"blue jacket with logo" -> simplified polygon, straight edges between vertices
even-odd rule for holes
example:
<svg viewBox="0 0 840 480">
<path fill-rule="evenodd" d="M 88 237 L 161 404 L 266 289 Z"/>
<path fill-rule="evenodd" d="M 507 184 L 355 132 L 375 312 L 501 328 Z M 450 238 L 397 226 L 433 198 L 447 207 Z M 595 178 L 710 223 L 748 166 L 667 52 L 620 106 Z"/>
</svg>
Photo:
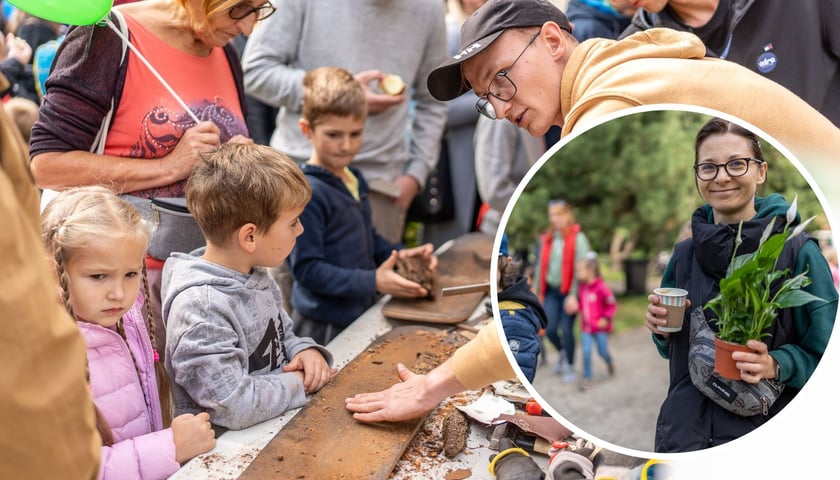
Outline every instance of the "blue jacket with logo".
<svg viewBox="0 0 840 480">
<path fill-rule="evenodd" d="M 530 288 L 525 277 L 521 275 L 514 283 L 508 286 L 498 294 L 500 317 L 507 343 L 516 361 L 527 379 L 533 381 L 537 365 L 540 348 L 539 332 L 547 323 L 547 317 L 544 310 L 537 297 Z"/>
</svg>

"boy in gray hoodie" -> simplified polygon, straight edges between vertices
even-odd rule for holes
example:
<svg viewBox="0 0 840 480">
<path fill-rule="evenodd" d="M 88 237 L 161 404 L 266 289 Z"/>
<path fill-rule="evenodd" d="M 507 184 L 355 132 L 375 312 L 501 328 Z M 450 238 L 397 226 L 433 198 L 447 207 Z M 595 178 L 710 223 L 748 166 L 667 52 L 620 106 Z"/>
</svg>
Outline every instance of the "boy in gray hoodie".
<svg viewBox="0 0 840 480">
<path fill-rule="evenodd" d="M 300 168 L 284 155 L 269 147 L 251 144 L 225 144 L 198 162 L 186 185 L 186 203 L 205 236 L 206 246 L 189 254 L 175 253 L 165 262 L 162 285 L 163 315 L 167 332 L 165 363 L 172 381 L 173 400 L 177 414 L 207 411 L 213 424 L 232 429 L 245 428 L 306 404 L 306 396 L 325 386 L 336 372 L 329 352 L 309 338 L 295 336 L 291 319 L 281 306 L 281 291 L 266 268 L 281 265 L 304 229 L 298 218 L 311 196 L 311 190 Z"/>
</svg>

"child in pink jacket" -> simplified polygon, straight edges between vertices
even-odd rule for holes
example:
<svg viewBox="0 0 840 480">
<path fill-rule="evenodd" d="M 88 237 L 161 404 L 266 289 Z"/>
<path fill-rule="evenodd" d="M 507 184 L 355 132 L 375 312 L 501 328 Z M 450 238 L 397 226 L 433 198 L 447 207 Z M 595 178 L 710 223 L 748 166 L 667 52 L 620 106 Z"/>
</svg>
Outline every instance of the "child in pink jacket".
<svg viewBox="0 0 840 480">
<path fill-rule="evenodd" d="M 207 413 L 181 415 L 169 422 L 171 407 L 167 379 L 158 354 L 153 348 L 153 329 L 150 315 L 142 309 L 149 291 L 140 287 L 145 279 L 144 259 L 149 235 L 148 227 L 131 205 L 103 187 L 82 187 L 60 192 L 42 213 L 42 235 L 48 254 L 52 257 L 58 282 L 60 299 L 75 320 L 86 341 L 89 382 L 96 410 L 97 427 L 103 442 L 98 478 L 102 479 L 143 480 L 166 479 L 179 469 L 181 463 L 214 447 L 215 441 Z"/>
<path fill-rule="evenodd" d="M 578 297 L 581 322 L 581 338 L 583 358 L 583 368 L 584 378 L 580 389 L 585 390 L 590 384 L 593 377 L 591 358 L 593 339 L 596 344 L 599 356 L 606 362 L 609 375 L 614 375 L 614 367 L 613 360 L 608 350 L 608 334 L 613 330 L 613 319 L 616 309 L 616 301 L 613 293 L 601 278 L 597 256 L 594 252 L 589 252 L 584 259 L 577 261 L 575 267 L 576 277 L 579 283 Z"/>
</svg>

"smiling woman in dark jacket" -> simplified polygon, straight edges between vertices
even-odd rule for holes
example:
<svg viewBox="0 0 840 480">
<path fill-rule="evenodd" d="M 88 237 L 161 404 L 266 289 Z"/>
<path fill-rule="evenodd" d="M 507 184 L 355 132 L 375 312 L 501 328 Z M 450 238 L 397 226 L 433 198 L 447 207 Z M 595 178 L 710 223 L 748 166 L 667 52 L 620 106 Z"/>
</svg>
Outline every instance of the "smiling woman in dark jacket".
<svg viewBox="0 0 840 480">
<path fill-rule="evenodd" d="M 804 290 L 826 301 L 781 310 L 770 329 L 771 336 L 747 342 L 752 353 L 736 353 L 742 381 L 754 385 L 765 379 L 783 383 L 783 392 L 765 414 L 743 416 L 724 408 L 709 398 L 693 384 L 689 367 L 689 327 L 670 334 L 659 331 L 657 327 L 664 325 L 666 312 L 655 295 L 651 295 L 645 324 L 653 333 L 653 340 L 661 356 L 669 360 L 670 385 L 657 422 L 655 448 L 656 452 L 680 452 L 702 449 L 722 444 L 744 435 L 764 423 L 791 401 L 813 372 L 827 345 L 837 311 L 837 292 L 833 285 L 829 268 L 815 241 L 807 235 L 800 235 L 787 242 L 776 268 L 782 270 L 789 268 L 792 276 L 806 271 L 813 282 Z M 712 119 L 698 132 L 696 144 L 697 189 L 707 204 L 695 210 L 691 220 L 692 237 L 676 245 L 661 282 L 661 287 L 678 287 L 689 291 L 685 325 L 689 325 L 690 310 L 701 307 L 718 293 L 720 280 L 725 276 L 739 230 L 739 223 L 743 222 L 738 254 L 755 251 L 766 226 L 775 218 L 774 231 L 781 233 L 789 205 L 781 195 L 771 194 L 766 197 L 756 197 L 756 189 L 766 181 L 768 167 L 755 134 L 726 120 Z M 704 310 L 710 328 L 716 327 L 710 310 Z M 800 222 L 797 215 L 792 227 Z"/>
</svg>

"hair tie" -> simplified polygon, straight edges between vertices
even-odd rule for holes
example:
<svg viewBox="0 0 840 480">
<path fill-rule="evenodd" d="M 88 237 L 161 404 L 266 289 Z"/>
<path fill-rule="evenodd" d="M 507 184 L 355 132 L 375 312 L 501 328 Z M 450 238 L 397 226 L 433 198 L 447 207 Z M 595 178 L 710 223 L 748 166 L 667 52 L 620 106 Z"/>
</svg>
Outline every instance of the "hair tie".
<svg viewBox="0 0 840 480">
<path fill-rule="evenodd" d="M 160 357 L 158 351 L 155 349 L 153 349 L 153 355 L 154 363 L 158 363 L 160 359 Z"/>
</svg>

